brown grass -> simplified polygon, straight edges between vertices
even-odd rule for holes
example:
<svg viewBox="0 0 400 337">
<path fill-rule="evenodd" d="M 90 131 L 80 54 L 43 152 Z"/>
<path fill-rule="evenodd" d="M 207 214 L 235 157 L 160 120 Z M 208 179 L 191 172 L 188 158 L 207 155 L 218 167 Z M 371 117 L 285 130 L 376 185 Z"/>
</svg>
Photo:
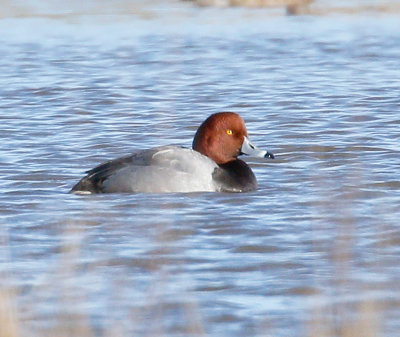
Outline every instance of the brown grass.
<svg viewBox="0 0 400 337">
<path fill-rule="evenodd" d="M 10 290 L 0 289 L 0 337 L 16 337 L 20 336 L 19 329 L 20 322 L 18 320 L 17 316 L 16 301 L 16 297 L 14 291 Z"/>
</svg>

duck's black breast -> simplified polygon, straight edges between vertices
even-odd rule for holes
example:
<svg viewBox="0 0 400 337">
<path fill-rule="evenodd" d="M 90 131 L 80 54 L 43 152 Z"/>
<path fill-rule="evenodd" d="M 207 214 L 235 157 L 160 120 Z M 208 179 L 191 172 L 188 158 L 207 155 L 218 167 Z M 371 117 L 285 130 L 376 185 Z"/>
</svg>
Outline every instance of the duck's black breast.
<svg viewBox="0 0 400 337">
<path fill-rule="evenodd" d="M 257 181 L 255 176 L 253 172 L 249 166 L 243 161 L 239 159 L 220 165 L 213 173 L 213 178 L 220 186 L 220 190 L 224 192 L 246 192 L 258 189 L 257 188 Z"/>
</svg>

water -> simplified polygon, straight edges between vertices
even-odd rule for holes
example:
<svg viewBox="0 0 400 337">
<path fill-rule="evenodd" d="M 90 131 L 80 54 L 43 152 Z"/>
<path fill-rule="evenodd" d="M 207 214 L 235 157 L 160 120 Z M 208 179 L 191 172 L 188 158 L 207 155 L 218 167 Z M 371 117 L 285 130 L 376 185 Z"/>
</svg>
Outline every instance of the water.
<svg viewBox="0 0 400 337">
<path fill-rule="evenodd" d="M 40 336 L 68 335 L 89 336 L 397 336 L 400 326 L 400 210 L 399 136 L 400 116 L 400 21 L 396 15 L 342 15 L 286 17 L 274 11 L 230 9 L 200 9 L 177 3 L 144 10 L 140 8 L 100 16 L 84 12 L 54 12 L 54 16 L 34 14 L 20 17 L 3 17 L 0 21 L 0 147 L 1 173 L 0 218 L 0 299 L 4 308 L 0 322 L 15 312 L 7 324 L 21 335 Z M 196 127 L 211 113 L 226 110 L 238 111 L 246 121 L 252 142 L 277 154 L 274 161 L 246 158 L 258 178 L 259 190 L 244 194 L 205 193 L 153 195 L 139 194 L 76 196 L 67 193 L 88 169 L 104 161 L 157 145 L 176 144 L 190 146 Z"/>
</svg>

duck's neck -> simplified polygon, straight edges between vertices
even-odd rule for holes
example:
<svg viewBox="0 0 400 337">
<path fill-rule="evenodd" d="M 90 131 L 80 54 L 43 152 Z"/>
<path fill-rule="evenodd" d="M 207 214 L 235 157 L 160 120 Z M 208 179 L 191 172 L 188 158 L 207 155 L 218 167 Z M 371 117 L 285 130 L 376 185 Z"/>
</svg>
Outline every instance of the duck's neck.
<svg viewBox="0 0 400 337">
<path fill-rule="evenodd" d="M 243 161 L 239 159 L 234 160 L 223 164 L 219 164 L 219 169 L 216 170 L 213 178 L 220 183 L 222 191 L 237 192 L 244 192 L 251 191 L 257 189 L 257 181 L 255 176 L 253 172 L 249 166 Z"/>
</svg>

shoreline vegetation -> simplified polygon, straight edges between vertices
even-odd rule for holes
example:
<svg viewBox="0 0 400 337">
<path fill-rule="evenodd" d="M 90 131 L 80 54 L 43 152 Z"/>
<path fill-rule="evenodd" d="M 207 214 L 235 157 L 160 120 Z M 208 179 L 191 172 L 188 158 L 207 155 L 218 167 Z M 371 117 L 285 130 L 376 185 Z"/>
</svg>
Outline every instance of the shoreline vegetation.
<svg viewBox="0 0 400 337">
<path fill-rule="evenodd" d="M 371 1 L 367 4 L 357 1 L 352 1 L 344 3 L 338 2 L 327 3 L 323 1 L 313 0 L 184 0 L 182 1 L 192 2 L 201 7 L 236 7 L 259 8 L 286 8 L 286 14 L 291 15 L 316 15 L 339 14 L 356 14 L 364 12 L 389 13 L 400 13 L 400 3 L 397 1 Z"/>
<path fill-rule="evenodd" d="M 78 2 L 67 3 L 62 5 L 58 4 L 56 5 L 46 0 L 42 1 L 42 6 L 36 6 L 33 4 L 16 3 L 10 0 L 3 2 L 0 11 L 0 19 L 11 18 L 18 18 L 41 17 L 54 19 L 79 16 L 124 15 L 138 15 L 144 18 L 152 18 L 161 8 L 164 15 L 167 8 L 171 10 L 170 15 L 175 15 L 174 10 L 187 7 L 208 8 L 232 8 L 236 7 L 240 8 L 272 10 L 270 11 L 276 14 L 276 10 L 282 10 L 281 14 L 294 15 L 354 15 L 366 13 L 373 14 L 400 14 L 400 0 L 377 0 L 361 1 L 357 0 L 347 1 L 304 0 L 151 0 L 146 2 L 134 0 L 135 1 L 122 0 L 114 5 L 106 6 L 100 2 L 95 1 L 83 6 Z"/>
<path fill-rule="evenodd" d="M 310 4 L 316 0 L 185 0 L 188 1 L 193 1 L 197 5 L 201 7 L 211 6 L 222 7 L 239 7 L 262 8 L 269 8 L 286 7 L 286 13 L 290 15 L 294 15 L 305 14 L 310 13 Z"/>
</svg>

